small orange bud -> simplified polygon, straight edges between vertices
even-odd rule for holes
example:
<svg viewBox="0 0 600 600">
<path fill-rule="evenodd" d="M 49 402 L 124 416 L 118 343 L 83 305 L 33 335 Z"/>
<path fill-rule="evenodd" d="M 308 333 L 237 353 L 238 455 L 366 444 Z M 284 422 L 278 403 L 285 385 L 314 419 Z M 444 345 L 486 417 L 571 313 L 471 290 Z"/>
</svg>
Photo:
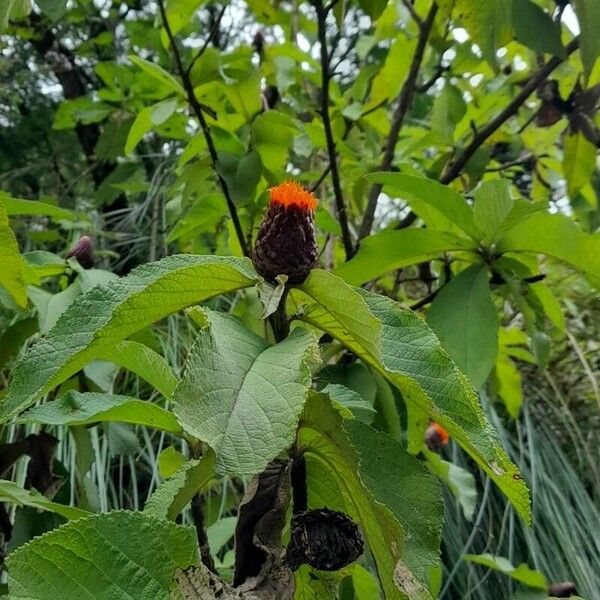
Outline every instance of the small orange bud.
<svg viewBox="0 0 600 600">
<path fill-rule="evenodd" d="M 430 451 L 435 452 L 439 452 L 443 446 L 448 445 L 450 437 L 448 433 L 442 426 L 435 422 L 432 422 L 426 431 L 425 438 L 426 444 Z"/>
</svg>

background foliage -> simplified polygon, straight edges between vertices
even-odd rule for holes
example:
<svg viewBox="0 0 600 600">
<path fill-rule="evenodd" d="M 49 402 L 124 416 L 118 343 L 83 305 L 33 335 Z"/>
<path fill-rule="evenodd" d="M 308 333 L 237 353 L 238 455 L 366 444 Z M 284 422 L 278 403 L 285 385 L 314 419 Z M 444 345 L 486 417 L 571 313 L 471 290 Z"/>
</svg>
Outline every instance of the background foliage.
<svg viewBox="0 0 600 600">
<path fill-rule="evenodd" d="M 201 489 L 209 552 L 223 578 L 232 578 L 234 528 L 248 479 L 292 443 L 299 418 L 297 444 L 320 448 L 309 461 L 309 504 L 342 509 L 360 521 L 369 536 L 402 535 L 421 540 L 411 550 L 408 567 L 439 598 L 546 598 L 551 581 L 573 580 L 581 597 L 594 598 L 600 588 L 600 482 L 599 289 L 600 281 L 599 192 L 600 9 L 596 0 L 432 0 L 245 1 L 167 0 L 163 3 L 113 0 L 9 0 L 0 7 L 0 357 L 1 415 L 0 498 L 7 509 L 0 557 L 13 554 L 11 598 L 38 594 L 23 565 L 28 540 L 44 532 L 67 535 L 58 525 L 72 518 L 78 534 L 97 539 L 139 522 L 139 535 L 126 544 L 122 584 L 137 597 L 165 597 L 174 571 L 196 563 L 185 543 L 194 533 L 171 522 L 194 523 L 186 491 Z M 247 260 L 272 187 L 288 177 L 301 182 L 321 199 L 315 216 L 321 267 L 343 280 L 319 271 L 289 297 L 290 312 L 303 305 L 299 321 L 329 334 L 316 349 L 315 337 L 301 328 L 275 347 L 259 296 L 251 288 L 258 280 Z M 253 350 L 246 374 L 257 379 L 280 364 L 281 428 L 222 438 L 198 414 L 192 390 L 211 385 L 202 369 L 211 358 L 215 389 L 229 373 L 218 373 L 232 337 Z M 303 566 L 297 577 L 297 598 L 372 598 L 377 585 L 370 573 L 388 559 L 376 554 L 333 579 L 316 579 Z M 425 463 L 443 484 L 442 573 L 434 573 L 436 535 L 420 537 L 429 525 L 403 512 L 424 495 L 387 486 L 413 470 L 434 497 L 436 481 L 420 471 Z M 503 446 L 530 488 L 533 522 L 528 528 L 520 480 L 494 472 L 483 417 L 453 405 L 478 406 L 473 387 Z M 58 438 L 52 466 L 42 469 L 46 482 L 32 482 L 33 449 L 14 462 L 10 454 L 31 433 L 44 453 L 43 431 Z M 150 538 L 142 508 L 156 521 L 169 565 L 148 552 L 144 589 L 132 579 L 133 562 Z M 312 386 L 349 409 L 358 420 L 345 422 L 313 394 L 305 401 L 316 352 L 325 358 Z M 445 425 L 454 440 L 438 455 L 422 447 L 429 417 Z M 85 269 L 64 254 L 83 233 L 94 238 L 95 268 Z M 362 503 L 341 506 L 322 480 L 337 469 L 347 482 L 340 499 L 369 491 Z M 215 452 L 198 462 L 181 435 L 184 431 L 207 442 Z M 246 405 L 232 400 L 231 422 L 259 408 L 260 393 Z M 395 311 L 393 300 L 423 316 L 462 374 L 455 370 L 434 336 L 410 311 Z M 339 431 L 330 448 L 314 423 Z M 87 576 L 101 587 L 103 556 Z M 390 462 L 387 472 L 379 473 L 373 447 Z M 209 298 L 208 308 L 176 311 Z M 112 511 L 106 520 L 81 515 Z M 442 516 L 433 498 L 425 510 Z M 133 268 L 169 256 L 156 267 Z M 215 409 L 232 399 L 214 398 Z M 134 294 L 149 291 L 137 305 Z"/>
</svg>

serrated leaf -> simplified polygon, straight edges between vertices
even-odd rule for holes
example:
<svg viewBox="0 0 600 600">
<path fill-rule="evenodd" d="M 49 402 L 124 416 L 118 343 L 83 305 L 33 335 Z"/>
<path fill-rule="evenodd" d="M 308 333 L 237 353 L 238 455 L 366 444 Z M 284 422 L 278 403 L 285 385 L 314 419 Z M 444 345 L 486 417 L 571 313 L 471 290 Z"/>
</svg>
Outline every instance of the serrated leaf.
<svg viewBox="0 0 600 600">
<path fill-rule="evenodd" d="M 152 402 L 140 400 L 126 396 L 91 392 L 83 393 L 71 390 L 57 400 L 45 403 L 30 409 L 21 415 L 17 421 L 23 423 L 37 423 L 51 425 L 88 425 L 100 422 L 117 422 L 142 425 L 176 434 L 181 434 L 181 428 L 173 414 Z"/>
<path fill-rule="evenodd" d="M 470 240 L 445 231 L 440 231 L 430 228 L 418 229 L 413 227 L 401 230 L 387 230 L 367 238 L 361 242 L 358 252 L 350 261 L 343 264 L 333 272 L 352 285 L 359 285 L 384 274 L 409 265 L 416 264 L 442 256 L 445 252 L 456 251 L 476 251 L 476 244 Z"/>
<path fill-rule="evenodd" d="M 146 60 L 140 57 L 134 55 L 130 55 L 129 58 L 133 63 L 163 85 L 167 87 L 180 96 L 185 97 L 185 91 L 179 82 L 169 73 L 155 63 Z"/>
<path fill-rule="evenodd" d="M 474 239 L 477 239 L 477 229 L 474 224 L 472 210 L 463 197 L 451 188 L 431 179 L 401 173 L 377 172 L 366 175 L 365 179 L 371 183 L 380 183 L 389 189 L 390 195 L 398 197 L 405 200 L 428 227 L 447 232 L 462 231 Z"/>
<path fill-rule="evenodd" d="M 587 277 L 591 284 L 600 290 L 600 233 L 588 234 L 579 229 L 575 223 L 565 215 L 542 213 L 533 215 L 517 224 L 498 242 L 498 249 L 501 253 L 508 252 L 544 254 L 548 256 L 559 260 L 577 269 Z"/>
<path fill-rule="evenodd" d="M 9 225 L 7 212 L 0 196 L 0 263 L 2 266 L 0 269 L 0 285 L 6 289 L 16 304 L 23 308 L 27 306 L 27 292 L 24 277 L 24 262 L 21 256 L 16 238 Z"/>
<path fill-rule="evenodd" d="M 310 362 L 317 351 L 314 335 L 300 328 L 276 346 L 269 346 L 265 340 L 248 330 L 234 317 L 207 310 L 203 312 L 204 328 L 199 334 L 190 351 L 185 373 L 174 394 L 174 410 L 185 432 L 207 443 L 216 451 L 218 472 L 250 475 L 261 471 L 268 463 L 293 442 L 295 428 L 311 382 Z"/>
<path fill-rule="evenodd" d="M 159 486 L 150 497 L 144 508 L 144 512 L 152 516 L 174 520 L 197 493 L 208 489 L 215 478 L 215 454 L 210 450 L 199 460 L 191 460 L 183 464 L 176 472 Z"/>
<path fill-rule="evenodd" d="M 440 566 L 440 556 L 439 551 L 443 517 L 443 504 L 440 487 L 435 477 L 431 475 L 421 462 L 410 454 L 397 442 L 387 435 L 381 433 L 358 421 L 349 420 L 344 423 L 344 428 L 359 458 L 359 474 L 363 483 L 373 494 L 377 500 L 389 508 L 401 524 L 406 534 L 407 551 L 404 555 L 404 559 L 411 572 L 423 582 L 427 582 L 428 569 Z"/>
<path fill-rule="evenodd" d="M 198 563 L 195 532 L 193 528 L 179 526 L 171 522 L 135 512 L 115 511 L 72 521 L 20 547 L 9 555 L 6 562 L 9 573 L 8 584 L 11 598 L 46 600 L 71 600 L 75 598 L 110 600 L 116 598 L 169 600 L 171 584 L 175 570 L 187 568 Z"/>
<path fill-rule="evenodd" d="M 129 340 L 125 340 L 110 347 L 104 348 L 99 352 L 95 358 L 111 362 L 120 367 L 125 368 L 134 373 L 149 383 L 162 394 L 165 398 L 170 399 L 178 383 L 177 377 L 165 359 L 159 354 L 144 344 Z"/>
<path fill-rule="evenodd" d="M 487 268 L 482 265 L 473 265 L 460 273 L 441 288 L 435 298 L 427 315 L 427 321 L 442 343 L 444 347 L 461 371 L 466 374 L 476 389 L 480 389 L 494 366 L 498 350 L 498 339 L 499 317 L 491 296 Z"/>
<path fill-rule="evenodd" d="M 53 512 L 67 519 L 77 519 L 90 515 L 87 511 L 74 507 L 68 506 L 51 501 L 34 489 L 30 490 L 25 490 L 12 481 L 0 480 L 0 502 L 4 502 L 18 506 L 27 506 L 42 510 Z"/>
<path fill-rule="evenodd" d="M 298 446 L 306 454 L 309 479 L 313 456 L 325 470 L 321 474 L 329 477 L 340 492 L 335 495 L 335 508 L 344 511 L 359 524 L 366 537 L 374 560 L 385 600 L 423 600 L 431 598 L 425 586 L 410 571 L 405 562 L 407 558 L 406 533 L 390 509 L 383 504 L 359 476 L 359 457 L 344 429 L 341 415 L 333 409 L 324 395 L 311 393 L 301 418 L 298 433 Z"/>
<path fill-rule="evenodd" d="M 486 419 L 473 388 L 449 357 L 432 331 L 418 316 L 388 298 L 353 288 L 331 274 L 316 269 L 299 289 L 315 301 L 301 307 L 301 319 L 332 335 L 400 390 L 409 406 L 413 403 L 432 419 L 441 424 L 492 478 L 526 520 L 530 519 L 529 493 L 518 471 L 501 447 L 494 430 Z"/>
<path fill-rule="evenodd" d="M 39 340 L 23 355 L 13 372 L 10 387 L 0 406 L 0 422 L 14 416 L 75 373 L 100 354 L 104 354 L 125 338 L 164 317 L 183 308 L 223 293 L 254 285 L 259 280 L 249 260 L 231 257 L 178 255 L 139 267 L 126 277 L 111 283 L 97 286 L 84 295 L 62 315 L 48 336 Z"/>
</svg>

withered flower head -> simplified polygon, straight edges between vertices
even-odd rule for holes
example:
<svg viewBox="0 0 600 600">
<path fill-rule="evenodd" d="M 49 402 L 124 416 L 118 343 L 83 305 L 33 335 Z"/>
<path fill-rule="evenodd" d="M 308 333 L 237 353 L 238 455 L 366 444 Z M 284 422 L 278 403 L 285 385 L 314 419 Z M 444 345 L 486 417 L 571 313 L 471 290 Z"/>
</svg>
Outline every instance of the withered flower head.
<svg viewBox="0 0 600 600">
<path fill-rule="evenodd" d="M 426 431 L 425 436 L 425 441 L 429 450 L 433 452 L 439 452 L 441 448 L 449 443 L 449 434 L 444 428 L 437 423 L 433 422 Z"/>
<path fill-rule="evenodd" d="M 291 526 L 291 539 L 286 556 L 288 564 L 292 570 L 296 570 L 303 564 L 307 564 L 316 569 L 328 571 L 336 571 L 357 560 L 363 552 L 364 546 L 358 527 L 348 515 L 325 508 L 301 512 L 293 516 Z"/>
<path fill-rule="evenodd" d="M 95 258 L 94 255 L 93 244 L 91 238 L 87 235 L 83 235 L 79 239 L 67 254 L 66 258 L 74 257 L 84 269 L 89 269 L 93 267 Z"/>
<path fill-rule="evenodd" d="M 287 181 L 269 190 L 270 202 L 258 234 L 252 255 L 254 265 L 259 274 L 267 280 L 273 282 L 278 275 L 287 275 L 289 284 L 301 284 L 318 262 L 318 251 L 314 227 L 314 211 L 318 202 L 314 195 L 295 182 Z"/>
</svg>

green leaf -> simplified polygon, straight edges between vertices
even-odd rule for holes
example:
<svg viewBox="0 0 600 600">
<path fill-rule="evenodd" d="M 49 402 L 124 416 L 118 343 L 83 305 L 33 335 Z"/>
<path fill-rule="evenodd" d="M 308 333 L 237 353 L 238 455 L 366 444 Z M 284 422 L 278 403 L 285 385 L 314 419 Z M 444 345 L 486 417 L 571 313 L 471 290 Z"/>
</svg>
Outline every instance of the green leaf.
<svg viewBox="0 0 600 600">
<path fill-rule="evenodd" d="M 177 107 L 177 100 L 166 100 L 145 108 L 138 114 L 129 131 L 125 147 L 125 154 L 130 155 L 141 140 L 154 126 L 158 126 L 164 123 L 175 111 Z"/>
<path fill-rule="evenodd" d="M 67 7 L 67 0 L 36 0 L 36 2 L 43 13 L 49 17 L 53 21 L 57 21 L 63 16 L 66 11 Z"/>
<path fill-rule="evenodd" d="M 405 200 L 428 227 L 448 232 L 456 231 L 457 228 L 471 237 L 477 239 L 478 232 L 473 222 L 473 214 L 471 208 L 461 196 L 451 188 L 431 179 L 401 173 L 377 172 L 366 175 L 365 179 L 370 183 L 381 183 L 389 189 L 389 194 Z"/>
<path fill-rule="evenodd" d="M 169 600 L 171 584 L 175 570 L 187 568 L 198 563 L 195 532 L 192 528 L 179 526 L 171 522 L 135 512 L 115 511 L 72 521 L 20 547 L 10 554 L 6 562 L 8 568 L 10 597 L 43 600 L 69 600 L 75 598 L 106 600 L 117 598 Z"/>
<path fill-rule="evenodd" d="M 434 101 L 431 116 L 431 127 L 432 131 L 439 133 L 451 143 L 454 138 L 453 134 L 458 124 L 466 114 L 466 104 L 464 100 L 462 92 L 456 87 L 448 83 Z"/>
<path fill-rule="evenodd" d="M 156 388 L 165 398 L 170 399 L 178 382 L 177 377 L 165 359 L 159 354 L 147 346 L 138 342 L 127 340 L 118 343 L 111 347 L 103 348 L 95 358 L 111 362 L 136 374 Z"/>
<path fill-rule="evenodd" d="M 6 0 L 0 8 L 0 30 L 3 30 L 7 28 L 10 20 L 16 19 L 20 19 L 27 16 L 31 10 L 31 5 L 30 0 Z"/>
<path fill-rule="evenodd" d="M 206 532 L 211 554 L 214 556 L 225 546 L 234 535 L 237 517 L 225 517 L 208 526 Z"/>
<path fill-rule="evenodd" d="M 174 92 L 184 98 L 186 95 L 185 91 L 181 85 L 173 76 L 158 65 L 135 55 L 130 55 L 129 58 L 133 63 L 156 80 L 166 87 L 170 88 Z"/>
<path fill-rule="evenodd" d="M 88 425 L 100 422 L 118 422 L 142 425 L 172 433 L 177 435 L 181 433 L 181 428 L 173 414 L 152 402 L 140 400 L 126 396 L 92 392 L 82 393 L 71 390 L 57 400 L 45 403 L 30 409 L 21 415 L 17 421 L 23 423 L 37 423 L 51 425 Z"/>
<path fill-rule="evenodd" d="M 374 20 L 375 20 L 381 15 L 385 8 L 387 4 L 387 0 L 359 0 L 359 4 L 362 9 Z"/>
<path fill-rule="evenodd" d="M 27 292 L 24 279 L 24 263 L 20 253 L 17 241 L 9 225 L 7 212 L 2 201 L 2 197 L 0 197 L 0 266 L 0 285 L 6 289 L 16 304 L 23 308 L 27 306 Z"/>
<path fill-rule="evenodd" d="M 459 503 L 465 517 L 468 521 L 472 521 L 477 504 L 477 490 L 474 476 L 471 472 L 441 458 L 438 454 L 425 449 L 424 451 L 431 470 L 444 481 Z"/>
<path fill-rule="evenodd" d="M 198 198 L 186 213 L 181 217 L 177 221 L 167 237 L 167 242 L 175 241 L 181 237 L 192 233 L 196 234 L 205 231 L 215 230 L 218 224 L 227 212 L 227 207 L 225 199 L 222 193 L 209 193 Z"/>
<path fill-rule="evenodd" d="M 197 310 L 194 317 L 203 321 L 203 327 L 190 351 L 184 375 L 174 394 L 174 410 L 185 432 L 207 443 L 216 451 L 218 472 L 248 475 L 260 472 L 272 459 L 292 444 L 297 422 L 311 382 L 310 364 L 314 355 L 318 352 L 314 335 L 299 327 L 290 336 L 275 346 L 269 346 L 265 340 L 248 330 L 234 317 L 207 310 Z"/>
<path fill-rule="evenodd" d="M 484 57 L 492 66 L 496 66 L 496 51 L 510 42 L 513 36 L 512 21 L 512 10 L 513 0 L 487 0 L 483 3 L 479 0 L 457 0 L 454 6 L 453 16 L 459 20 L 469 33 L 473 42 L 479 45 Z"/>
<path fill-rule="evenodd" d="M 28 216 L 39 215 L 48 216 L 56 220 L 62 219 L 72 221 L 82 218 L 82 216 L 78 215 L 71 211 L 42 201 L 34 201 L 17 198 L 12 197 L 5 193 L 0 191 L 0 201 L 4 206 L 9 216 L 28 215 Z"/>
<path fill-rule="evenodd" d="M 220 152 L 218 166 L 219 172 L 226 181 L 233 200 L 237 204 L 244 204 L 249 202 L 254 199 L 256 188 L 260 180 L 262 171 L 262 165 L 260 155 L 256 150 L 253 150 L 246 155 L 241 157 L 225 152 Z"/>
<path fill-rule="evenodd" d="M 453 251 L 476 251 L 476 244 L 468 239 L 462 238 L 448 232 L 428 228 L 418 229 L 413 227 L 401 230 L 387 230 L 367 238 L 361 242 L 358 252 L 350 261 L 343 264 L 335 270 L 335 274 L 351 284 L 358 285 L 400 268 L 440 257 L 446 252 Z"/>
<path fill-rule="evenodd" d="M 442 287 L 436 296 L 427 315 L 427 321 L 442 343 L 444 347 L 456 364 L 468 377 L 476 389 L 480 388 L 486 380 L 495 363 L 498 350 L 498 336 L 499 320 L 497 311 L 493 303 L 488 281 L 488 269 L 482 265 L 472 265 Z"/>
<path fill-rule="evenodd" d="M 164 317 L 185 307 L 224 293 L 253 285 L 259 280 L 249 260 L 231 257 L 178 255 L 139 267 L 126 277 L 111 283 L 97 286 L 84 295 L 63 314 L 48 335 L 29 348 L 16 366 L 8 392 L 0 405 L 0 422 L 14 416 L 75 373 L 100 354 L 103 355 L 123 339 Z"/>
<path fill-rule="evenodd" d="M 589 183 L 594 172 L 596 165 L 597 150 L 596 146 L 589 141 L 582 132 L 578 131 L 565 134 L 563 145 L 563 171 L 568 184 L 568 193 L 571 199 L 574 199 L 578 192 Z"/>
<path fill-rule="evenodd" d="M 165 480 L 152 494 L 145 505 L 144 512 L 155 517 L 175 520 L 196 494 L 207 489 L 215 479 L 215 455 L 210 449 L 201 460 L 191 460 L 183 464 L 174 475 Z"/>
<path fill-rule="evenodd" d="M 581 55 L 586 78 L 591 74 L 597 59 L 600 57 L 600 38 L 598 35 L 598 27 L 600 23 L 600 4 L 595 0 L 574 0 L 574 7 L 577 14 L 581 33 Z"/>
<path fill-rule="evenodd" d="M 286 288 L 285 285 L 288 279 L 287 275 L 279 275 L 275 277 L 278 285 L 274 285 L 267 281 L 262 281 L 257 284 L 257 289 L 260 301 L 263 306 L 263 311 L 261 315 L 261 319 L 264 319 L 275 313 L 281 302 Z"/>
<path fill-rule="evenodd" d="M 166 15 L 173 35 L 177 34 L 181 30 L 192 22 L 195 12 L 208 0 L 169 0 L 166 3 Z M 161 32 L 161 39 L 165 48 L 169 48 L 169 41 L 164 29 Z"/>
<path fill-rule="evenodd" d="M 540 54 L 549 53 L 562 58 L 566 55 L 561 40 L 561 34 L 559 26 L 553 21 L 551 15 L 545 11 L 531 0 L 513 0 L 512 11 L 512 16 L 516 40 Z"/>
<path fill-rule="evenodd" d="M 326 471 L 320 474 L 320 480 L 324 474 L 329 480 L 328 487 L 336 486 L 335 507 L 344 511 L 360 524 L 371 550 L 384 595 L 386 600 L 409 599 L 425 600 L 431 598 L 424 585 L 410 571 L 406 563 L 407 557 L 405 532 L 391 510 L 383 504 L 361 479 L 359 456 L 344 430 L 342 417 L 329 403 L 326 396 L 311 393 L 301 418 L 298 434 L 298 447 L 303 450 L 307 459 L 308 477 L 311 478 L 311 468 L 320 464 Z M 376 437 L 385 435 L 372 432 Z"/>
<path fill-rule="evenodd" d="M 493 374 L 493 385 L 495 392 L 503 402 L 509 415 L 516 420 L 519 416 L 523 400 L 522 382 L 521 374 L 505 349 L 498 354 Z"/>
<path fill-rule="evenodd" d="M 368 424 L 372 423 L 377 412 L 372 402 L 365 399 L 357 392 L 343 385 L 339 384 L 330 383 L 321 391 L 332 399 L 349 409 L 358 420 Z"/>
<path fill-rule="evenodd" d="M 588 234 L 579 229 L 571 219 L 565 215 L 544 213 L 533 215 L 514 226 L 498 243 L 498 252 L 522 252 L 544 254 L 559 260 L 577 269 L 587 277 L 591 284 L 600 290 L 600 233 Z"/>
<path fill-rule="evenodd" d="M 57 514 L 67 519 L 77 519 L 90 515 L 87 511 L 74 507 L 64 505 L 50 501 L 44 496 L 36 490 L 25 490 L 12 481 L 0 480 L 0 502 L 4 502 L 15 505 L 20 507 L 27 506 L 40 510 L 49 511 Z"/>
<path fill-rule="evenodd" d="M 516 568 L 506 558 L 485 553 L 480 555 L 466 554 L 465 559 L 476 564 L 485 566 L 509 576 L 513 579 L 534 588 L 543 589 L 547 589 L 547 583 L 543 574 L 538 571 L 530 569 L 526 564 L 521 564 Z"/>
<path fill-rule="evenodd" d="M 427 582 L 428 568 L 440 566 L 439 550 L 443 516 L 443 505 L 440 487 L 436 478 L 431 475 L 423 464 L 389 436 L 379 432 L 358 421 L 351 420 L 344 422 L 344 428 L 359 458 L 359 475 L 363 483 L 373 494 L 376 499 L 390 509 L 405 531 L 407 548 L 404 559 L 411 572 L 423 582 Z"/>
<path fill-rule="evenodd" d="M 301 319 L 328 333 L 337 339 L 400 390 L 409 406 L 414 403 L 418 408 L 444 427 L 450 434 L 492 478 L 526 520 L 530 520 L 530 511 L 528 490 L 516 468 L 502 449 L 491 425 L 487 422 L 473 388 L 449 357 L 432 331 L 418 316 L 388 298 L 349 287 L 337 277 L 316 269 L 299 289 L 315 301 L 300 306 Z M 295 298 L 301 302 L 298 292 L 293 292 Z"/>
<path fill-rule="evenodd" d="M 261 77 L 259 70 L 253 70 L 245 79 L 234 84 L 223 86 L 223 90 L 236 112 L 243 117 L 246 122 L 250 122 L 254 116 L 262 110 L 260 83 Z"/>
</svg>

